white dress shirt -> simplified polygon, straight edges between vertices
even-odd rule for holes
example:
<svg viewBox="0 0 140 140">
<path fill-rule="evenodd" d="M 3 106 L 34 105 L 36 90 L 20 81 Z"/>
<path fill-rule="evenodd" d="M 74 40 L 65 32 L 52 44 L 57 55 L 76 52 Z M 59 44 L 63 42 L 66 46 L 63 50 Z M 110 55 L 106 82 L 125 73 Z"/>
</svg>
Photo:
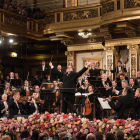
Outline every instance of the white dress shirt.
<svg viewBox="0 0 140 140">
<path fill-rule="evenodd" d="M 34 113 L 37 114 L 39 113 L 37 105 L 34 99 L 32 99 L 33 102 L 36 110 L 35 111 Z"/>
</svg>

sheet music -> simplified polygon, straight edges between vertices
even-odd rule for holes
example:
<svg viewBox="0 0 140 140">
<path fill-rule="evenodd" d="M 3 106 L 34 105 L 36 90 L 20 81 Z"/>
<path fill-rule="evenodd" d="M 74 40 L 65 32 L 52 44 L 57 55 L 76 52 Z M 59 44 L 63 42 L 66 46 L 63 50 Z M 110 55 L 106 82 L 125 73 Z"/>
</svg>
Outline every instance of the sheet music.
<svg viewBox="0 0 140 140">
<path fill-rule="evenodd" d="M 74 96 L 81 96 L 81 93 L 80 92 L 78 92 L 74 94 L 76 95 Z M 82 97 L 83 96 L 86 96 L 90 94 L 91 93 L 82 93 Z"/>
<path fill-rule="evenodd" d="M 111 108 L 108 103 L 108 101 L 104 101 L 103 102 L 104 98 L 99 98 L 98 96 L 98 99 L 103 109 L 110 109 L 111 111 Z"/>
</svg>

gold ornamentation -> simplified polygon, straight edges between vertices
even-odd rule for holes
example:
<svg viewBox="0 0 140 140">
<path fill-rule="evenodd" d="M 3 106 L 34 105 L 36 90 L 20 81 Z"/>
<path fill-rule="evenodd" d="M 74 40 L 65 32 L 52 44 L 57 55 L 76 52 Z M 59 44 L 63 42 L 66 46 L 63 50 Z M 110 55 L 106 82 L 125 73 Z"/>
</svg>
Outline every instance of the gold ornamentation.
<svg viewBox="0 0 140 140">
<path fill-rule="evenodd" d="M 18 19 L 11 17 L 10 17 L 6 15 L 5 14 L 4 21 L 4 22 L 8 24 L 12 24 L 12 25 L 24 28 L 28 29 L 27 28 L 27 21 L 21 20 L 22 19 Z"/>
<path fill-rule="evenodd" d="M 97 39 L 91 38 L 86 42 L 91 43 L 93 43 L 97 41 L 95 40 Z"/>
<path fill-rule="evenodd" d="M 136 37 L 137 36 L 136 31 L 132 30 L 127 30 L 126 32 L 127 36 L 131 38 L 132 37 Z"/>
<path fill-rule="evenodd" d="M 70 56 L 74 56 L 74 51 L 67 51 L 66 50 L 65 55 Z"/>
<path fill-rule="evenodd" d="M 66 50 L 65 55 L 67 55 L 67 67 L 69 65 L 73 65 L 74 63 L 74 51 L 67 51 Z"/>
<path fill-rule="evenodd" d="M 129 48 L 130 54 L 135 53 L 137 53 L 139 48 L 139 46 L 137 45 L 128 45 L 127 48 L 128 50 Z"/>
<path fill-rule="evenodd" d="M 95 9 L 80 11 L 73 12 L 63 13 L 63 21 L 68 21 L 75 20 L 86 19 L 91 18 L 98 17 L 98 9 L 97 8 Z"/>
<path fill-rule="evenodd" d="M 38 31 L 40 32 L 44 30 L 46 24 L 44 23 L 40 23 L 42 24 L 38 24 Z"/>
<path fill-rule="evenodd" d="M 114 11 L 114 2 L 109 2 L 111 3 L 108 3 L 104 5 L 102 5 L 102 14 L 103 14 Z"/>
<path fill-rule="evenodd" d="M 54 23 L 55 21 L 55 15 L 53 14 L 54 15 L 46 16 L 45 21 L 46 19 L 46 24 Z"/>
<path fill-rule="evenodd" d="M 67 46 L 68 45 L 73 45 L 73 40 L 71 39 L 64 39 L 60 42 Z"/>
<path fill-rule="evenodd" d="M 131 77 L 134 78 L 136 77 L 136 54 L 131 54 Z"/>
<path fill-rule="evenodd" d="M 129 8 L 135 7 L 135 5 L 136 1 L 134 0 L 124 0 L 124 9 Z"/>
</svg>

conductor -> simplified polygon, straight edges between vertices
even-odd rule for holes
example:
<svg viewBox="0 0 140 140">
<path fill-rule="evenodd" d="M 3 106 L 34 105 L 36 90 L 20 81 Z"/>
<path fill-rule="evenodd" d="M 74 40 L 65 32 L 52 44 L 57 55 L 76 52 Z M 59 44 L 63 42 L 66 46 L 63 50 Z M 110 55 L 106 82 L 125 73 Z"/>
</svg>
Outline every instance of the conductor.
<svg viewBox="0 0 140 140">
<path fill-rule="evenodd" d="M 92 63 L 87 61 L 87 63 L 83 69 L 78 72 L 75 72 L 73 71 L 74 69 L 72 65 L 68 65 L 67 70 L 66 69 L 67 73 L 64 73 L 63 76 L 63 83 L 62 98 L 62 111 L 63 113 L 67 113 L 67 109 L 69 104 L 69 112 L 72 113 L 74 112 L 74 108 L 73 107 L 75 99 L 75 92 L 76 84 L 78 77 L 82 75 L 88 68 L 88 66 Z M 60 72 L 56 69 L 54 67 L 51 61 L 49 64 L 49 65 L 51 68 L 52 69 L 59 75 L 63 73 Z"/>
</svg>

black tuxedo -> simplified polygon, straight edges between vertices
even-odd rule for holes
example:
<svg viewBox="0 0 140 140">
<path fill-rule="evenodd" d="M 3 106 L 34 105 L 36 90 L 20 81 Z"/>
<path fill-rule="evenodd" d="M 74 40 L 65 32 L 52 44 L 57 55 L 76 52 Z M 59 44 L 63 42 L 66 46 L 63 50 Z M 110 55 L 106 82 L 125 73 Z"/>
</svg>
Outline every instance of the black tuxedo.
<svg viewBox="0 0 140 140">
<path fill-rule="evenodd" d="M 3 102 L 0 102 L 0 119 L 6 112 L 1 113 L 3 112 L 1 112 L 5 107 Z"/>
<path fill-rule="evenodd" d="M 26 88 L 24 91 L 24 87 L 22 88 L 21 89 L 20 95 L 24 97 L 25 95 L 26 97 L 26 91 L 27 93 Z M 30 91 L 30 88 L 28 86 L 28 91 Z"/>
<path fill-rule="evenodd" d="M 139 87 L 140 83 L 140 79 L 139 81 L 140 78 L 136 77 L 138 78 L 135 78 L 135 85 Z"/>
<path fill-rule="evenodd" d="M 60 79 L 58 80 L 62 82 L 63 80 L 63 74 L 65 74 L 61 71 L 62 72 L 58 71 L 62 74 L 57 74 L 56 72 L 56 79 Z"/>
<path fill-rule="evenodd" d="M 27 114 L 29 115 L 33 114 L 36 110 L 35 105 L 34 107 L 34 103 L 26 102 Z M 40 103 L 38 104 L 37 105 L 39 113 L 41 113 L 41 109 L 42 105 Z"/>
<path fill-rule="evenodd" d="M 136 98 L 135 101 L 135 106 L 136 114 L 140 115 L 140 98 Z"/>
<path fill-rule="evenodd" d="M 84 80 L 82 78 L 81 82 L 81 86 L 78 79 L 77 82 L 76 87 L 78 88 L 82 86 L 83 84 L 84 86 Z"/>
<path fill-rule="evenodd" d="M 75 99 L 75 90 L 76 86 L 77 78 L 83 74 L 88 68 L 84 67 L 83 69 L 78 72 L 71 72 L 70 74 L 66 73 L 63 74 L 63 83 L 63 88 L 69 88 L 67 89 L 63 89 L 62 92 L 62 112 L 67 113 L 67 102 L 68 102 L 72 105 L 69 105 L 70 112 L 73 113 L 73 106 Z M 57 70 L 58 69 L 53 68 L 55 72 L 59 75 L 61 75 L 62 73 Z M 74 89 L 71 89 L 72 88 Z"/>
<path fill-rule="evenodd" d="M 19 103 L 17 107 L 17 104 L 14 102 L 14 98 L 12 98 L 8 101 L 9 111 L 9 118 L 14 118 L 15 115 L 18 115 L 19 109 L 20 111 L 21 114 L 21 109 L 19 105 Z M 19 106 L 19 108 L 18 107 Z"/>
<path fill-rule="evenodd" d="M 135 94 L 136 89 L 137 91 L 138 86 L 134 85 L 130 88 L 132 88 L 132 92 Z"/>
<path fill-rule="evenodd" d="M 45 65 L 44 71 L 48 72 L 47 73 L 46 75 L 50 75 L 50 71 L 48 66 Z M 41 66 L 43 65 L 39 66 L 38 71 L 43 71 L 43 66 Z"/>
<path fill-rule="evenodd" d="M 110 73 L 116 73 L 116 76 L 119 72 L 119 67 L 115 67 L 113 70 L 109 70 L 112 72 Z M 124 70 L 122 71 L 127 72 L 126 68 L 125 68 L 121 66 L 121 70 Z"/>
<path fill-rule="evenodd" d="M 111 98 L 113 96 L 117 96 L 117 94 L 113 92 L 112 93 L 113 87 L 109 88 L 108 90 L 106 90 L 109 96 L 110 94 Z M 114 88 L 117 90 L 119 90 L 119 88 L 117 87 Z"/>
<path fill-rule="evenodd" d="M 126 95 L 122 97 L 119 98 L 117 104 L 116 102 L 116 106 L 113 101 L 110 101 L 109 104 L 111 108 L 115 111 L 116 111 L 117 115 L 118 120 L 119 119 L 123 119 L 121 118 L 127 119 L 125 118 L 124 117 L 125 114 L 124 113 L 125 109 L 134 108 L 135 101 L 134 98 L 133 94 L 130 94 Z"/>
<path fill-rule="evenodd" d="M 96 69 L 92 69 L 92 67 L 89 71 L 90 77 L 94 76 L 98 77 L 96 76 L 100 76 L 100 71 L 96 71 L 99 69 L 94 68 Z"/>
</svg>

